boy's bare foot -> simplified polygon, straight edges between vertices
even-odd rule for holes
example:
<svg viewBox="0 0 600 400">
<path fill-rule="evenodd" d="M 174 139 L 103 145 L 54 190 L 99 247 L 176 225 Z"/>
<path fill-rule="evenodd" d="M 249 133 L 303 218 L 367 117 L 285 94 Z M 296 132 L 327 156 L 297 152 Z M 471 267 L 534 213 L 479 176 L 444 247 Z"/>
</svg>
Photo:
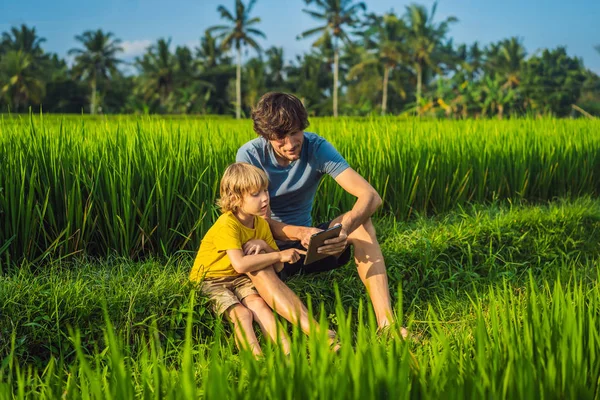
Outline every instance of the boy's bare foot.
<svg viewBox="0 0 600 400">
<path fill-rule="evenodd" d="M 334 353 L 338 353 L 341 348 L 341 346 L 337 338 L 335 331 L 329 330 L 328 333 L 328 339 L 329 347 L 330 351 Z"/>
</svg>

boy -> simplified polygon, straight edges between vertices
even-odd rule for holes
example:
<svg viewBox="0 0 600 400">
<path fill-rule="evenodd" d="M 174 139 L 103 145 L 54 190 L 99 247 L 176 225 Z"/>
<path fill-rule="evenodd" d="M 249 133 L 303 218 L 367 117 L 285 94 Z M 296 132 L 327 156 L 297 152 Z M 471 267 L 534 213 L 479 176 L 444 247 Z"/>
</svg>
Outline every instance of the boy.
<svg viewBox="0 0 600 400">
<path fill-rule="evenodd" d="M 257 292 L 247 274 L 273 266 L 279 271 L 285 262 L 297 262 L 305 252 L 297 249 L 279 250 L 274 241 L 267 222 L 262 218 L 269 206 L 268 180 L 264 171 L 245 163 L 235 163 L 227 168 L 221 180 L 219 205 L 223 213 L 209 230 L 203 239 L 190 275 L 190 281 L 201 282 L 201 291 L 210 298 L 218 315 L 225 314 L 233 324 L 238 347 L 242 349 L 250 349 L 255 356 L 262 354 L 258 341 L 252 327 L 253 320 L 256 320 L 267 337 L 277 343 L 277 325 L 271 309 Z M 270 306 L 292 323 L 300 322 L 303 329 L 310 325 L 305 310 L 277 309 L 277 297 L 269 296 Z M 289 354 L 289 343 L 282 331 L 279 338 L 284 352 Z M 283 285 L 288 289 L 283 291 L 284 296 L 300 301 L 290 289 Z"/>
</svg>

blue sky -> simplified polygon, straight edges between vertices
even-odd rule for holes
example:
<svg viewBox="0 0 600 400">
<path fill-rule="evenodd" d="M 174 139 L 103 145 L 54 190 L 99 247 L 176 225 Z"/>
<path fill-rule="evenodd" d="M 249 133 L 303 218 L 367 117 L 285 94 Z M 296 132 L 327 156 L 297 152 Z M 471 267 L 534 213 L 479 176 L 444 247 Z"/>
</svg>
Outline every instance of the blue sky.
<svg viewBox="0 0 600 400">
<path fill-rule="evenodd" d="M 169 1 L 137 0 L 78 1 L 72 0 L 42 1 L 38 0 L 0 0 L 0 31 L 6 31 L 11 27 L 22 23 L 35 26 L 39 34 L 47 39 L 43 48 L 64 57 L 70 48 L 77 46 L 74 36 L 87 30 L 100 28 L 112 32 L 122 40 L 126 53 L 123 58 L 130 59 L 142 53 L 147 45 L 162 37 L 171 37 L 173 45 L 196 46 L 205 29 L 221 22 L 216 9 L 220 3 L 233 10 L 234 0 L 173 0 Z M 478 0 L 439 0 L 437 15 L 438 19 L 453 15 L 460 20 L 451 27 L 450 33 L 456 43 L 471 43 L 477 41 L 484 45 L 511 36 L 522 37 L 529 55 L 539 49 L 566 46 L 569 54 L 583 58 L 585 66 L 600 74 L 600 54 L 593 49 L 600 41 L 600 0 L 508 0 L 500 1 Z M 268 36 L 259 42 L 265 48 L 273 45 L 283 47 L 288 60 L 310 48 L 311 40 L 295 40 L 298 33 L 316 26 L 317 22 L 300 10 L 306 7 L 303 0 L 258 0 L 252 14 L 261 17 L 262 21 L 258 27 Z M 412 1 L 392 0 L 366 0 L 368 11 L 380 13 L 393 10 L 401 14 Z M 430 8 L 433 0 L 416 1 Z"/>
</svg>

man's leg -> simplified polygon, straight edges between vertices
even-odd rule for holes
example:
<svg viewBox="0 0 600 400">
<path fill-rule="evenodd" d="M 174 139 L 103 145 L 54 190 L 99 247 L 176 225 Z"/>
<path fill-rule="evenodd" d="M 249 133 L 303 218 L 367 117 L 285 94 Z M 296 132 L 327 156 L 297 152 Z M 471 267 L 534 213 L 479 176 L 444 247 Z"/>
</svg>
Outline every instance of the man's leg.
<svg viewBox="0 0 600 400">
<path fill-rule="evenodd" d="M 254 294 L 246 297 L 241 302 L 253 313 L 254 319 L 260 326 L 263 332 L 272 342 L 281 346 L 284 354 L 290 354 L 290 345 L 287 337 L 282 329 L 278 330 L 276 320 L 271 309 L 259 295 Z M 279 332 L 279 339 L 277 336 Z"/>
<path fill-rule="evenodd" d="M 348 236 L 348 242 L 354 246 L 354 255 L 358 273 L 367 290 L 373 305 L 378 327 L 383 328 L 394 322 L 394 317 L 391 305 L 391 301 L 385 264 L 382 252 L 376 236 L 376 231 L 370 217 L 364 224 L 360 226 Z M 342 217 L 338 217 L 330 223 L 330 227 L 340 222 Z"/>
</svg>

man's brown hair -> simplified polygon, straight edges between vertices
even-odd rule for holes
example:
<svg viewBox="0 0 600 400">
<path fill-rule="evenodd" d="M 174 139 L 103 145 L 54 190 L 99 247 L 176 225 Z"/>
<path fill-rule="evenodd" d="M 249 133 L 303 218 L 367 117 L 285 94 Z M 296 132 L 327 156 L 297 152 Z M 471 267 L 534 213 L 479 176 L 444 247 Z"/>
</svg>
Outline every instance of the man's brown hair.
<svg viewBox="0 0 600 400">
<path fill-rule="evenodd" d="M 302 103 L 298 98 L 291 94 L 279 92 L 270 92 L 263 95 L 253 109 L 251 116 L 254 122 L 253 126 L 256 133 L 268 140 L 282 139 L 288 134 L 303 130 L 309 126 L 307 111 Z"/>
</svg>

